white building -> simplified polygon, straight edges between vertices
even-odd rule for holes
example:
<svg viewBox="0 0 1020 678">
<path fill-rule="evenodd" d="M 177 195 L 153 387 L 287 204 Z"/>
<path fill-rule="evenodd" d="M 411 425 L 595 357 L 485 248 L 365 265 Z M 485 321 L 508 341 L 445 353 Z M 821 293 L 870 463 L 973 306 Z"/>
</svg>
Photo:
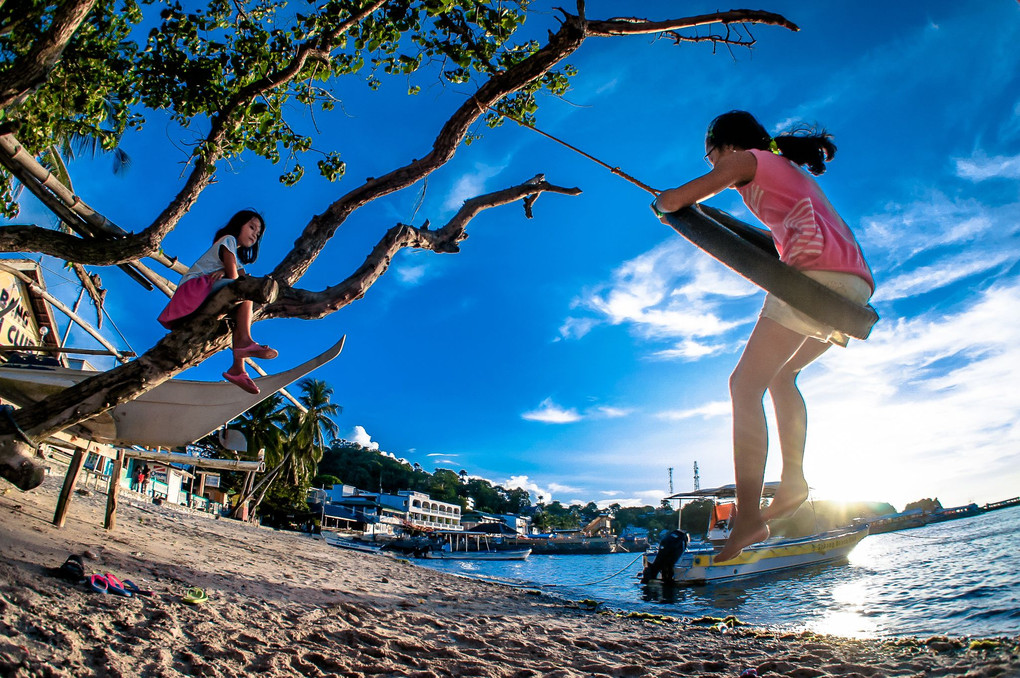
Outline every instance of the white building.
<svg viewBox="0 0 1020 678">
<path fill-rule="evenodd" d="M 460 505 L 433 500 L 426 494 L 420 492 L 407 490 L 399 492 L 395 495 L 381 494 L 378 498 L 379 503 L 405 512 L 410 523 L 417 527 L 424 527 L 447 530 L 462 530 Z"/>
</svg>

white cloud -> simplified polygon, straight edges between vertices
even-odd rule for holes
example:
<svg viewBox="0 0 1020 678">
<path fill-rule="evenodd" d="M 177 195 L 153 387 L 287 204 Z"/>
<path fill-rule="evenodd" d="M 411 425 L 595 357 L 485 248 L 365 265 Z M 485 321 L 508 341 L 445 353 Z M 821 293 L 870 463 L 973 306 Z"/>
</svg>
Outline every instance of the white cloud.
<svg viewBox="0 0 1020 678">
<path fill-rule="evenodd" d="M 998 156 L 988 157 L 981 153 L 968 158 L 954 158 L 957 176 L 976 182 L 997 178 L 1015 179 L 1020 178 L 1020 155 L 1014 156 Z"/>
<path fill-rule="evenodd" d="M 893 265 L 901 264 L 917 254 L 947 246 L 959 246 L 965 243 L 980 242 L 983 237 L 991 237 L 994 243 L 997 234 L 1014 231 L 1015 225 L 1003 224 L 1000 211 L 993 211 L 974 199 L 955 200 L 937 191 L 906 205 L 891 204 L 882 214 L 864 218 L 861 240 L 866 254 L 873 261 L 884 257 Z"/>
<path fill-rule="evenodd" d="M 540 496 L 544 503 L 549 503 L 554 500 L 553 498 L 555 491 L 561 490 L 574 492 L 573 489 L 555 483 L 548 487 L 542 487 L 535 481 L 526 475 L 516 475 L 499 484 L 508 489 L 520 488 L 530 493 L 532 501 L 537 502 Z"/>
<path fill-rule="evenodd" d="M 677 359 L 693 361 L 705 357 L 721 353 L 730 350 L 731 345 L 716 343 L 706 343 L 691 339 L 686 339 L 676 344 L 673 349 L 666 349 L 653 352 L 651 357 L 670 360 Z"/>
<path fill-rule="evenodd" d="M 455 457 L 460 456 L 456 454 L 436 453 L 430 453 L 425 456 L 430 457 Z"/>
<path fill-rule="evenodd" d="M 627 416 L 632 413 L 632 409 L 627 409 L 604 406 L 600 406 L 595 408 L 594 412 L 598 415 L 608 418 L 619 418 Z"/>
<path fill-rule="evenodd" d="M 586 419 L 608 419 L 625 417 L 633 413 L 632 409 L 601 405 L 590 408 L 581 413 L 575 408 L 565 408 L 553 402 L 551 398 L 545 398 L 536 409 L 522 413 L 521 417 L 526 420 L 557 424 L 574 423 Z"/>
<path fill-rule="evenodd" d="M 506 167 L 505 163 L 498 165 L 488 165 L 476 163 L 473 173 L 464 173 L 457 180 L 443 204 L 443 210 L 448 211 L 456 211 L 463 205 L 464 201 L 478 196 L 486 192 L 486 182 L 501 173 Z"/>
<path fill-rule="evenodd" d="M 884 300 L 894 300 L 931 292 L 971 276 L 992 270 L 1016 261 L 1016 253 L 1011 251 L 1000 251 L 996 253 L 976 252 L 964 252 L 957 256 L 949 257 L 929 266 L 921 267 L 881 282 L 880 298 Z"/>
<path fill-rule="evenodd" d="M 647 490 L 636 492 L 626 497 L 622 497 L 599 500 L 596 503 L 599 508 L 604 509 L 614 504 L 617 504 L 624 508 L 640 507 L 647 506 L 658 507 L 661 503 L 662 499 L 666 497 L 667 493 L 661 490 Z"/>
<path fill-rule="evenodd" d="M 396 267 L 395 272 L 399 281 L 405 284 L 412 285 L 418 284 L 425 276 L 428 267 L 423 263 L 420 264 L 401 266 Z"/>
<path fill-rule="evenodd" d="M 574 409 L 565 409 L 555 404 L 549 397 L 542 401 L 537 409 L 525 412 L 520 416 L 526 420 L 548 423 L 560 424 L 567 423 L 573 423 L 581 420 L 582 416 Z"/>
<path fill-rule="evenodd" d="M 973 495 L 975 487 L 995 498 L 1015 495 L 1016 471 L 1020 463 L 1020 391 L 1015 387 L 1020 375 L 1020 322 L 1020 282 L 1015 281 L 986 290 L 966 310 L 950 315 L 931 313 L 878 325 L 869 342 L 853 343 L 847 351 L 833 350 L 821 358 L 823 370 L 806 371 L 801 383 L 809 408 L 808 451 L 805 461 L 809 482 L 823 495 L 883 499 L 901 506 L 907 501 L 937 494 L 945 502 L 957 504 L 980 498 Z"/>
<path fill-rule="evenodd" d="M 371 437 L 363 427 L 357 424 L 348 435 L 347 439 L 367 449 L 375 450 L 379 450 L 379 443 L 371 441 Z"/>
<path fill-rule="evenodd" d="M 707 255 L 702 256 L 689 244 L 678 238 L 670 238 L 651 250 L 623 264 L 614 272 L 610 283 L 582 295 L 574 305 L 596 313 L 600 321 L 612 324 L 627 324 L 642 336 L 652 339 L 681 339 L 675 348 L 656 352 L 656 357 L 693 359 L 717 353 L 726 348 L 723 344 L 696 341 L 701 337 L 718 336 L 745 323 L 752 304 L 744 303 L 759 293 L 757 288 Z M 596 322 L 590 318 L 572 316 L 565 321 L 560 331 L 563 338 L 578 338 L 589 332 Z M 734 313 L 734 301 L 745 308 Z M 724 320 L 724 315 L 737 319 Z"/>
<path fill-rule="evenodd" d="M 731 403 L 728 401 L 716 401 L 698 407 L 682 410 L 669 410 L 658 413 L 656 416 L 661 419 L 672 421 L 676 421 L 698 417 L 706 419 L 723 416 L 729 417 L 731 413 Z"/>
</svg>

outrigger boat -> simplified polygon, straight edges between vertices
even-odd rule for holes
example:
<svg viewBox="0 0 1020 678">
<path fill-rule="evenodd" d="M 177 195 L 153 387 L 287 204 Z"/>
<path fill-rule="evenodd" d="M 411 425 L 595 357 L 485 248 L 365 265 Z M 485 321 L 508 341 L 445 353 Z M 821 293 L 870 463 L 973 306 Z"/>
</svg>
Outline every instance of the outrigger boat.
<svg viewBox="0 0 1020 678">
<path fill-rule="evenodd" d="M 530 556 L 532 551 L 530 547 L 524 548 L 510 547 L 490 541 L 490 535 L 486 533 L 479 533 L 468 531 L 437 531 L 435 535 L 446 539 L 441 548 L 428 550 L 423 557 L 431 559 L 462 560 L 525 560 Z M 469 542 L 474 538 L 474 546 Z"/>
<path fill-rule="evenodd" d="M 712 500 L 713 506 L 705 540 L 693 540 L 674 566 L 674 582 L 679 585 L 693 585 L 751 577 L 781 571 L 842 561 L 869 532 L 867 525 L 847 527 L 796 538 L 773 537 L 763 542 L 749 546 L 736 558 L 718 563 L 713 559 L 729 535 L 735 512 L 735 484 L 717 488 L 680 493 L 666 498 L 680 501 L 680 514 L 685 501 Z M 765 483 L 763 497 L 772 498 L 779 483 Z M 646 570 L 657 553 L 654 549 L 645 552 L 644 563 Z"/>
<path fill-rule="evenodd" d="M 339 355 L 345 342 L 345 336 L 321 354 L 284 372 L 254 379 L 261 390 L 260 394 L 249 394 L 226 382 L 205 382 L 171 379 L 135 399 L 72 427 L 71 432 L 95 441 L 110 444 L 173 448 L 187 445 L 222 426 L 261 401 Z M 0 396 L 19 407 L 25 407 L 99 373 L 57 366 L 5 364 L 0 366 Z"/>
</svg>

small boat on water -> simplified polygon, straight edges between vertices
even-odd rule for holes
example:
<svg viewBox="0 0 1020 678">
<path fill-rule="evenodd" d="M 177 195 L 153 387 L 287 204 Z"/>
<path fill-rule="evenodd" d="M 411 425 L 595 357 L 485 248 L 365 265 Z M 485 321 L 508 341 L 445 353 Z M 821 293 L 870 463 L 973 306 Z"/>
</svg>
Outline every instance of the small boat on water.
<svg viewBox="0 0 1020 678">
<path fill-rule="evenodd" d="M 322 536 L 325 542 L 330 545 L 340 548 L 368 553 L 381 553 L 383 546 L 359 540 L 341 536 L 335 533 L 323 531 Z"/>
<path fill-rule="evenodd" d="M 425 557 L 429 559 L 462 560 L 484 560 L 488 561 L 501 560 L 525 560 L 531 555 L 531 548 L 525 548 L 523 549 L 506 549 L 487 551 L 445 551 L 441 549 L 428 551 Z"/>
<path fill-rule="evenodd" d="M 667 498 L 681 500 L 681 514 L 684 501 L 712 500 L 713 508 L 705 540 L 692 541 L 673 566 L 673 582 L 680 585 L 702 584 L 756 576 L 768 573 L 842 561 L 869 533 L 867 525 L 852 526 L 796 538 L 775 537 L 748 547 L 736 558 L 718 563 L 713 559 L 728 536 L 735 513 L 734 509 L 735 485 L 730 484 L 719 488 L 682 493 Z M 778 483 L 767 483 L 762 495 L 767 498 L 773 496 Z M 645 553 L 644 561 L 646 570 L 658 553 L 655 549 Z"/>
<path fill-rule="evenodd" d="M 437 531 L 432 534 L 434 539 L 442 540 L 441 546 L 425 551 L 423 557 L 433 559 L 460 560 L 526 560 L 531 554 L 532 550 L 529 546 L 524 548 L 505 543 L 501 537 L 494 538 L 491 534 L 483 532 L 463 531 Z"/>
</svg>

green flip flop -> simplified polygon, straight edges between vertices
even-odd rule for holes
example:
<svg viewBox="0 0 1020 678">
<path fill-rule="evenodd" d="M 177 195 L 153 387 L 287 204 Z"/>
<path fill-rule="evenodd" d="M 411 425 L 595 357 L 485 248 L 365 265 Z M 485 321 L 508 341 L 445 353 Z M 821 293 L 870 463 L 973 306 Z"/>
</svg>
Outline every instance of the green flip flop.
<svg viewBox="0 0 1020 678">
<path fill-rule="evenodd" d="M 195 605 L 202 604 L 208 601 L 208 596 L 203 589 L 196 587 L 192 587 L 187 590 L 182 598 L 183 603 Z"/>
</svg>

